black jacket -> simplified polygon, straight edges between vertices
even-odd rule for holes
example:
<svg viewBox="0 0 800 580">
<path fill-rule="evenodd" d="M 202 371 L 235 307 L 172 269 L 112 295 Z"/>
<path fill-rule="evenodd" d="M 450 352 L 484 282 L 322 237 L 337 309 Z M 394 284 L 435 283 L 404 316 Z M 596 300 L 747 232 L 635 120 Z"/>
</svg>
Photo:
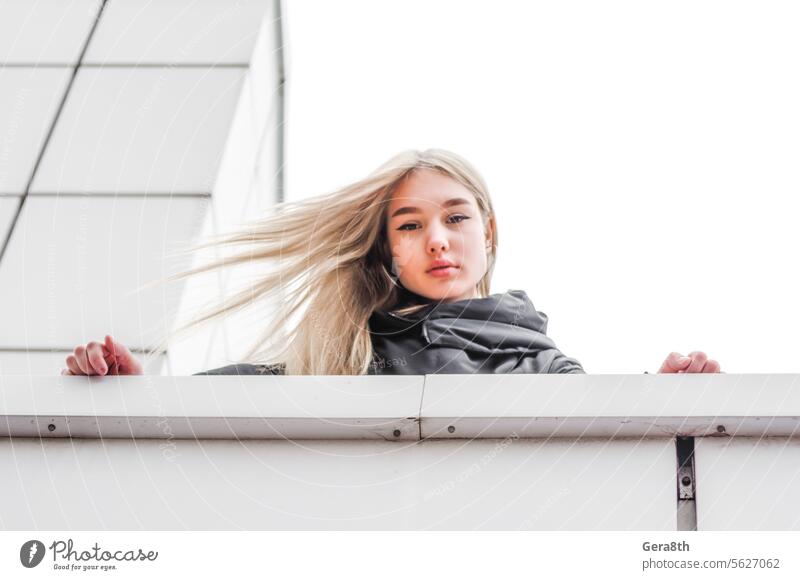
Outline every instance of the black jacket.
<svg viewBox="0 0 800 580">
<path fill-rule="evenodd" d="M 537 311 L 524 291 L 512 290 L 501 294 L 446 303 L 437 303 L 405 290 L 403 304 L 425 304 L 411 314 L 400 315 L 392 311 L 375 311 L 369 320 L 374 356 L 368 375 L 391 375 L 526 373 L 530 374 L 547 373 L 585 373 L 578 360 L 566 356 L 558 350 L 553 340 L 546 336 L 548 318 L 545 313 Z M 283 364 L 257 365 L 242 363 L 202 372 L 196 374 L 283 374 Z"/>
</svg>

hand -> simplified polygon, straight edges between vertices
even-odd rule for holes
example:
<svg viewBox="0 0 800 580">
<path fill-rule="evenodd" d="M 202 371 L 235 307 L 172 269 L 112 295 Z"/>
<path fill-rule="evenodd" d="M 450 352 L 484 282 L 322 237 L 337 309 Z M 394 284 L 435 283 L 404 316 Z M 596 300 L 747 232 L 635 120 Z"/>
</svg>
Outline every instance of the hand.
<svg viewBox="0 0 800 580">
<path fill-rule="evenodd" d="M 123 344 L 114 341 L 110 335 L 106 335 L 104 344 L 95 341 L 89 342 L 85 347 L 81 345 L 76 347 L 73 354 L 66 357 L 67 369 L 63 369 L 61 375 L 143 375 L 142 364 L 137 360 Z"/>
<path fill-rule="evenodd" d="M 658 372 L 661 373 L 721 373 L 720 365 L 717 361 L 710 359 L 703 351 L 693 351 L 686 357 L 677 352 L 673 352 L 668 355 Z"/>
</svg>

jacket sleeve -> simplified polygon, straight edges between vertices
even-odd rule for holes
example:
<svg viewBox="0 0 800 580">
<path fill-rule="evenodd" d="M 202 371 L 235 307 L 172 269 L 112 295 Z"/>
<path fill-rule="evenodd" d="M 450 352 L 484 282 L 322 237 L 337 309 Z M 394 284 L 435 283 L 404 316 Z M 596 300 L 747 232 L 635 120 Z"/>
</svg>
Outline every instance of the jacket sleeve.
<svg viewBox="0 0 800 580">
<path fill-rule="evenodd" d="M 580 362 L 576 359 L 569 357 L 558 351 L 552 362 L 545 372 L 548 374 L 586 374 Z"/>
<path fill-rule="evenodd" d="M 259 365 L 247 363 L 238 363 L 196 373 L 191 376 L 204 375 L 258 375 L 271 374 L 273 375 L 284 374 L 284 369 L 282 364 L 268 365 Z"/>
</svg>

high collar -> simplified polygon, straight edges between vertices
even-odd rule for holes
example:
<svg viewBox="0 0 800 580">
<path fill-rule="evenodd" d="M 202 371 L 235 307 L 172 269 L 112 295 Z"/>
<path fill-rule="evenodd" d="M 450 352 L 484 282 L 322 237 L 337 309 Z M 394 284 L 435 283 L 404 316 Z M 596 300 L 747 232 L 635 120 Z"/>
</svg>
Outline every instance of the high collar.
<svg viewBox="0 0 800 580">
<path fill-rule="evenodd" d="M 436 304 L 437 301 L 413 292 L 397 281 L 398 292 L 396 306 L 390 310 L 394 311 L 411 306 L 423 304 Z"/>
<path fill-rule="evenodd" d="M 370 329 L 374 332 L 393 332 L 407 330 L 427 321 L 454 319 L 462 322 L 471 321 L 478 323 L 489 322 L 508 326 L 509 331 L 514 327 L 546 334 L 548 318 L 545 313 L 537 311 L 524 290 L 510 290 L 503 293 L 493 294 L 484 298 L 474 298 L 448 302 L 433 301 L 420 296 L 421 300 L 403 301 L 404 306 L 411 304 L 424 304 L 421 308 L 413 312 L 401 315 L 388 311 L 375 311 L 370 318 Z"/>
</svg>

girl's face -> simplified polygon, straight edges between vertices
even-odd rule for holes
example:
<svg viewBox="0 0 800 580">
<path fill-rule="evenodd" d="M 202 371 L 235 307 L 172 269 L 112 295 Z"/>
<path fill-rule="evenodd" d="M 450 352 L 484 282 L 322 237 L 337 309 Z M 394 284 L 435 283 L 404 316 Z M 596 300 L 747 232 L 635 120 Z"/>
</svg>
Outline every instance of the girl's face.
<svg viewBox="0 0 800 580">
<path fill-rule="evenodd" d="M 410 173 L 393 193 L 387 213 L 387 233 L 393 259 L 392 269 L 404 287 L 427 298 L 448 302 L 478 297 L 477 285 L 486 273 L 491 242 L 492 219 L 485 225 L 474 196 L 470 191 L 454 179 L 432 169 L 417 169 Z"/>
</svg>

